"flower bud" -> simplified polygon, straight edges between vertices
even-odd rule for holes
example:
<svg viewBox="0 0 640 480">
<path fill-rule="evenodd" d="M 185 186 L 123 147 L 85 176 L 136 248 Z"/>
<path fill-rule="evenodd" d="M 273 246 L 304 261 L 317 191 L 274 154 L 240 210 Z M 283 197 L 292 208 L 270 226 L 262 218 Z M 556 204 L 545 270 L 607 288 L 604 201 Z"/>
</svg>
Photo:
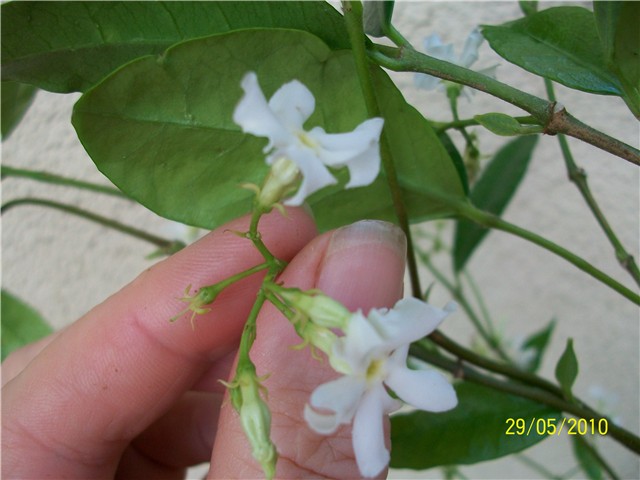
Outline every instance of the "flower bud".
<svg viewBox="0 0 640 480">
<path fill-rule="evenodd" d="M 272 164 L 270 172 L 258 196 L 258 203 L 266 209 L 270 209 L 275 204 L 281 201 L 288 192 L 293 189 L 295 183 L 299 176 L 300 171 L 295 163 L 287 157 L 280 157 Z"/>
<path fill-rule="evenodd" d="M 272 479 L 275 474 L 277 459 L 277 451 L 270 438 L 271 415 L 268 407 L 260 395 L 261 386 L 254 369 L 246 369 L 242 372 L 238 373 L 231 387 L 231 398 L 233 406 L 239 413 L 242 427 L 251 445 L 253 457 L 260 463 L 267 479 Z"/>
<path fill-rule="evenodd" d="M 280 295 L 294 308 L 299 312 L 310 319 L 313 323 L 320 327 L 345 329 L 352 313 L 342 304 L 323 294 L 312 294 L 295 290 L 287 290 Z"/>
</svg>

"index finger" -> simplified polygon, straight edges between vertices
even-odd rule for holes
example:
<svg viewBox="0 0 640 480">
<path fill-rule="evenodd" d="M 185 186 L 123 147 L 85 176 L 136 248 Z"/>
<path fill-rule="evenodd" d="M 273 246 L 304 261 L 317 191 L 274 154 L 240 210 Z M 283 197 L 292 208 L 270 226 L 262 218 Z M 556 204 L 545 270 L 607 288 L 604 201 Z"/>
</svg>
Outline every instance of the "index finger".
<svg viewBox="0 0 640 480">
<path fill-rule="evenodd" d="M 128 442 L 166 411 L 173 402 L 197 380 L 212 362 L 234 348 L 260 282 L 261 274 L 253 275 L 227 288 L 216 300 L 210 313 L 197 317 L 197 328 L 193 330 L 187 319 L 170 324 L 169 319 L 185 306 L 176 299 L 188 284 L 198 287 L 215 283 L 261 263 L 262 257 L 248 240 L 235 235 L 229 230 L 248 230 L 249 218 L 245 217 L 219 228 L 198 242 L 146 271 L 129 285 L 105 301 L 59 335 L 37 355 L 21 373 L 3 388 L 3 472 L 12 477 L 37 478 L 53 473 L 60 478 L 83 478 L 113 475 L 120 455 Z M 287 219 L 277 213 L 263 217 L 260 227 L 263 241 L 277 257 L 288 261 L 315 236 L 315 226 L 309 216 L 300 209 L 289 210 Z"/>
</svg>

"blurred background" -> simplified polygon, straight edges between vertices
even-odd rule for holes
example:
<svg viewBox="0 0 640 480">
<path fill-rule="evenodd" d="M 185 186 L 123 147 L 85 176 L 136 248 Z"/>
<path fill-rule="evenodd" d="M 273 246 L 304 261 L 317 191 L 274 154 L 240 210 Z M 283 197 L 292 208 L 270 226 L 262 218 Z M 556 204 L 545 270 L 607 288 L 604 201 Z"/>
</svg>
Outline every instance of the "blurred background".
<svg viewBox="0 0 640 480">
<path fill-rule="evenodd" d="M 549 379 L 568 338 L 572 338 L 581 369 L 574 389 L 577 395 L 615 417 L 626 429 L 639 433 L 640 323 L 636 306 L 559 258 L 520 239 L 492 231 L 472 257 L 468 266 L 506 343 L 516 346 L 522 339 L 556 319 L 557 325 L 540 373 Z M 70 215 L 40 207 L 20 206 L 4 214 L 2 220 L 2 286 L 34 307 L 57 329 L 70 323 L 118 290 L 155 262 L 146 258 L 154 250 L 152 245 Z M 525 179 L 502 217 L 563 245 L 634 290 L 633 282 L 617 262 L 612 249 L 575 187 L 568 179 L 556 137 L 544 136 L 539 141 Z M 108 185 L 85 152 L 70 123 L 72 107 L 79 95 L 58 95 L 40 91 L 18 128 L 2 144 L 3 165 L 44 171 Z M 576 162 L 587 172 L 592 191 L 627 250 L 639 259 L 639 168 L 586 144 L 569 139 Z M 436 32 L 459 53 L 469 32 L 479 24 L 498 24 L 521 16 L 517 2 L 396 2 L 393 20 L 397 29 L 418 48 L 426 36 Z M 168 238 L 183 236 L 186 230 L 129 201 L 70 188 L 15 178 L 2 180 L 2 203 L 21 197 L 47 198 L 78 206 Z M 639 126 L 620 98 L 589 95 L 557 85 L 557 97 L 573 115 L 592 126 L 637 147 L 639 139 Z M 567 436 L 546 439 L 525 454 L 558 476 L 569 472 L 572 479 L 585 477 L 575 466 Z M 444 91 L 424 91 L 414 87 L 412 74 L 394 74 L 390 74 L 409 102 L 431 120 L 450 121 L 451 114 Z M 484 42 L 474 70 L 498 64 L 497 79 L 545 99 L 544 81 L 499 58 Z M 460 468 L 469 479 L 537 479 L 545 476 L 526 465 L 527 460 L 508 458 Z M 599 438 L 596 445 L 623 478 L 640 479 L 639 458 L 609 439 Z M 522 116 L 521 111 L 487 95 L 478 93 L 469 98 L 459 101 L 461 119 L 490 111 Z M 461 312 L 444 323 L 443 331 L 467 346 L 474 342 L 473 328 Z M 491 156 L 506 140 L 475 127 L 484 161 Z M 416 228 L 425 232 L 441 231 L 444 242 L 451 244 L 452 223 L 444 221 Z M 392 471 L 392 478 L 443 478 L 441 469 L 424 472 Z M 436 284 L 429 300 L 443 306 L 451 297 L 444 288 Z M 590 7 L 590 2 L 541 2 L 540 8 L 569 4 Z M 442 271 L 451 272 L 448 255 L 433 258 Z M 435 279 L 423 269 L 422 285 L 430 285 Z M 461 138 L 455 132 L 452 137 L 462 147 Z M 202 469 L 193 472 L 194 479 L 202 475 Z"/>
</svg>

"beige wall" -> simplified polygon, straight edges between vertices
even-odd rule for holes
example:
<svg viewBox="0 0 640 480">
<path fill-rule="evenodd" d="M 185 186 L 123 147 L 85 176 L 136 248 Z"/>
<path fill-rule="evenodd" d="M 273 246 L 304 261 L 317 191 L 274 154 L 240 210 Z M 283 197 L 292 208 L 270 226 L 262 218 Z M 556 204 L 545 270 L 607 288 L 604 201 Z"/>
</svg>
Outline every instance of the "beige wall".
<svg viewBox="0 0 640 480">
<path fill-rule="evenodd" d="M 572 337 L 581 366 L 575 392 L 589 400 L 590 388 L 603 388 L 618 400 L 612 406 L 624 427 L 638 433 L 639 379 L 639 325 L 637 308 L 564 261 L 521 240 L 498 232 L 491 234 L 469 263 L 494 315 L 508 338 L 523 337 L 556 317 L 559 323 L 542 372 L 553 378 L 553 367 L 568 337 Z M 37 308 L 57 327 L 66 325 L 133 279 L 152 263 L 144 258 L 153 250 L 149 245 L 67 215 L 35 207 L 21 207 L 2 218 L 2 285 Z M 541 234 L 569 248 L 633 289 L 632 282 L 617 264 L 610 247 L 565 172 L 555 137 L 544 137 L 540 142 L 526 179 L 505 214 L 505 219 Z M 2 146 L 2 161 L 9 165 L 53 172 L 92 181 L 106 182 L 85 154 L 69 122 L 75 95 L 63 96 L 40 92 L 21 125 Z M 638 258 L 639 217 L 638 169 L 624 161 L 575 141 L 570 141 L 576 159 L 587 172 L 592 190 L 625 246 Z M 425 36 L 436 31 L 460 47 L 475 24 L 501 22 L 518 16 L 517 3 L 403 2 L 396 6 L 395 24 L 417 47 Z M 17 179 L 2 180 L 3 202 L 22 196 L 43 197 L 76 204 L 133 225 L 143 226 L 159 234 L 166 234 L 167 222 L 142 208 L 118 199 Z M 558 87 L 559 100 L 578 118 L 638 147 L 638 124 L 618 98 L 592 96 Z M 410 102 L 426 115 L 437 120 L 451 119 L 443 93 L 414 90 L 410 74 L 392 75 Z M 542 81 L 501 60 L 484 44 L 478 68 L 499 62 L 498 78 L 537 96 L 545 96 Z M 532 456 L 558 474 L 571 467 L 567 438 L 550 438 L 530 451 Z M 470 478 L 540 478 L 537 474 L 511 459 L 463 469 Z M 638 459 L 612 441 L 599 439 L 597 443 L 623 478 L 640 478 Z M 471 102 L 461 100 L 461 117 L 495 110 L 520 115 L 518 110 L 480 93 Z M 465 343 L 471 338 L 471 330 L 462 313 L 447 322 L 443 330 Z M 479 131 L 483 153 L 492 153 L 504 140 Z M 432 298 L 439 304 L 449 299 L 443 289 L 436 287 Z M 440 472 L 428 472 L 423 477 L 438 478 Z M 433 281 L 425 271 L 424 284 Z"/>
</svg>

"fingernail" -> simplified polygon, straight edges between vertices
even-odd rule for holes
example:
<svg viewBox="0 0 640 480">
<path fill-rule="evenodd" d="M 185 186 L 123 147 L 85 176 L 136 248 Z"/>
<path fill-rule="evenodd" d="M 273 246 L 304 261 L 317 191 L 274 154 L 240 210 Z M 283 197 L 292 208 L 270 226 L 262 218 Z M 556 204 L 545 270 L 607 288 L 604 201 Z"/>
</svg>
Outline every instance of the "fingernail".
<svg viewBox="0 0 640 480">
<path fill-rule="evenodd" d="M 351 310 L 359 308 L 366 310 L 373 307 L 391 306 L 401 297 L 406 251 L 406 238 L 401 229 L 391 223 L 374 220 L 364 220 L 339 229 L 333 233 L 325 254 L 317 284 L 320 289 L 342 302 Z"/>
</svg>

